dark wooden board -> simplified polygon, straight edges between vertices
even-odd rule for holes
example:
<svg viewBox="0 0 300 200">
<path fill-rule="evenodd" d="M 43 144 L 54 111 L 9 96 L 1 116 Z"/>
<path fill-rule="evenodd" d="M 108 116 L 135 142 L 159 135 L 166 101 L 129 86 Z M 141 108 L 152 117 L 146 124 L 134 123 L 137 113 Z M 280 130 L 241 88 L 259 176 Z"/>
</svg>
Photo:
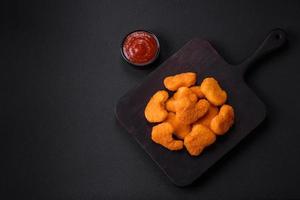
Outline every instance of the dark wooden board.
<svg viewBox="0 0 300 200">
<path fill-rule="evenodd" d="M 283 45 L 286 40 L 286 35 L 284 31 L 277 29 L 270 33 L 259 48 L 247 59 L 242 64 L 234 66 L 227 63 L 217 52 L 207 40 L 197 38 L 190 41 L 176 53 L 167 60 L 144 80 L 144 82 L 121 97 L 116 107 L 116 115 L 118 120 L 140 145 L 151 157 L 172 181 L 174 183 L 179 186 L 185 186 L 191 183 L 200 176 L 210 167 L 236 145 L 256 127 L 264 120 L 266 113 L 265 107 L 263 103 L 247 85 L 244 80 L 243 76 L 246 71 L 247 67 L 260 58 Z M 227 134 L 217 138 L 216 143 L 209 147 L 199 157 L 193 157 L 188 154 L 186 150 L 175 152 L 170 151 L 161 146 L 154 143 L 151 139 L 151 131 L 153 124 L 147 122 L 144 116 L 144 110 L 147 103 L 151 96 L 158 90 L 164 89 L 163 80 L 166 76 L 192 71 L 197 73 L 198 84 L 206 77 L 211 76 L 216 78 L 224 89 L 228 92 L 228 103 L 234 107 L 236 117 L 235 124 Z"/>
</svg>

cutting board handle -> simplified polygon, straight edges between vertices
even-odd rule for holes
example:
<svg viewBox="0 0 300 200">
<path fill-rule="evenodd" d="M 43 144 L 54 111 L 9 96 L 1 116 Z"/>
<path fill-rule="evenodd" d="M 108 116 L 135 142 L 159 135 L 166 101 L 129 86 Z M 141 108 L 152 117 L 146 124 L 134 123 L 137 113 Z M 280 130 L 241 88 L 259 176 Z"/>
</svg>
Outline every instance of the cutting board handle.
<svg viewBox="0 0 300 200">
<path fill-rule="evenodd" d="M 239 68 L 241 71 L 243 75 L 244 75 L 249 66 L 264 56 L 268 54 L 273 51 L 278 49 L 284 45 L 287 39 L 286 38 L 286 32 L 283 30 L 279 28 L 272 30 L 267 36 L 266 38 L 255 52 L 243 62 L 240 64 Z"/>
</svg>

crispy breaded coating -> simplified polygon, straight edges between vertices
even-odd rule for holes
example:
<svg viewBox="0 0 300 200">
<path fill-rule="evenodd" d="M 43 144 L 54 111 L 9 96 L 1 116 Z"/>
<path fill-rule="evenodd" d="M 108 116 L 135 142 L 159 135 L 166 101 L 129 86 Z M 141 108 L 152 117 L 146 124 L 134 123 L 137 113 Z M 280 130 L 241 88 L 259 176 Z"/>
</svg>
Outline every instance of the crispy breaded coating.
<svg viewBox="0 0 300 200">
<path fill-rule="evenodd" d="M 180 121 L 184 124 L 189 124 L 193 123 L 199 119 L 201 117 L 205 115 L 208 110 L 209 106 L 209 102 L 208 101 L 204 99 L 200 99 L 196 104 L 187 104 L 184 98 L 180 100 L 178 100 L 177 107 L 180 107 L 180 109 L 177 109 L 176 116 L 179 121 Z M 180 103 L 184 105 L 186 106 L 179 106 Z"/>
<path fill-rule="evenodd" d="M 204 98 L 204 94 L 202 93 L 201 88 L 200 86 L 192 86 L 194 87 L 190 87 L 190 91 L 191 89 L 193 93 L 197 95 L 198 98 Z"/>
<path fill-rule="evenodd" d="M 166 109 L 165 108 L 165 103 L 167 100 L 169 96 L 168 94 L 169 93 L 164 90 L 161 90 L 157 92 L 152 96 L 147 105 L 144 112 L 146 119 L 150 122 L 160 122 L 164 121 L 167 117 L 168 113 Z"/>
<path fill-rule="evenodd" d="M 174 130 L 174 134 L 177 138 L 181 139 L 185 139 L 184 138 L 191 130 L 191 126 L 189 125 L 184 124 L 175 117 L 177 116 L 173 113 L 171 111 L 168 115 L 168 116 L 165 122 L 168 122 L 173 126 Z"/>
<path fill-rule="evenodd" d="M 169 76 L 164 79 L 164 84 L 167 89 L 171 91 L 176 91 L 178 88 L 183 87 L 189 87 L 195 84 L 196 82 L 196 73 L 192 72 L 185 72 L 187 73 L 183 73 L 172 76 Z"/>
<path fill-rule="evenodd" d="M 175 100 L 180 99 L 184 97 L 190 98 L 189 99 L 190 101 L 194 103 L 196 103 L 198 99 L 197 96 L 190 88 L 186 87 L 180 87 L 177 91 L 173 96 Z"/>
<path fill-rule="evenodd" d="M 174 97 L 172 97 L 168 99 L 166 103 L 166 109 L 171 112 L 176 112 L 176 99 L 175 101 Z"/>
<path fill-rule="evenodd" d="M 210 128 L 210 124 L 212 119 L 217 115 L 218 115 L 219 110 L 218 107 L 214 106 L 215 105 L 210 104 L 209 108 L 206 114 L 201 118 L 194 123 L 194 125 L 199 124 L 201 124 L 209 128 Z"/>
<path fill-rule="evenodd" d="M 176 112 L 177 108 L 179 111 L 182 107 L 186 107 L 197 102 L 197 97 L 189 88 L 185 87 L 180 87 L 176 93 L 174 93 L 173 97 L 170 98 L 166 103 L 166 108 L 167 110 L 172 112 Z"/>
<path fill-rule="evenodd" d="M 179 99 L 177 99 L 174 101 L 175 109 L 176 112 L 182 112 L 190 108 L 194 108 L 194 107 L 196 103 L 197 102 L 192 102 L 189 98 L 185 97 Z"/>
<path fill-rule="evenodd" d="M 179 150 L 183 148 L 183 142 L 180 140 L 174 140 L 172 136 L 172 134 L 174 131 L 174 129 L 171 124 L 167 122 L 163 122 L 163 123 L 157 125 L 152 128 L 152 130 L 151 137 L 153 141 L 161 145 L 170 150 Z"/>
<path fill-rule="evenodd" d="M 191 132 L 184 138 L 184 144 L 189 153 L 193 156 L 197 156 L 200 155 L 204 148 L 214 143 L 216 139 L 216 137 L 215 135 L 210 129 L 203 125 L 199 124 L 198 125 L 194 125 Z"/>
<path fill-rule="evenodd" d="M 226 102 L 227 98 L 227 93 L 223 90 L 222 89 L 216 79 L 209 77 L 211 78 L 205 78 L 201 84 L 201 90 L 209 102 L 216 106 L 218 106 L 222 105 Z"/>
<path fill-rule="evenodd" d="M 230 105 L 226 105 L 226 104 L 222 106 L 219 113 L 211 120 L 210 127 L 213 132 L 217 135 L 222 135 L 226 133 L 233 124 L 234 122 L 234 110 Z"/>
</svg>

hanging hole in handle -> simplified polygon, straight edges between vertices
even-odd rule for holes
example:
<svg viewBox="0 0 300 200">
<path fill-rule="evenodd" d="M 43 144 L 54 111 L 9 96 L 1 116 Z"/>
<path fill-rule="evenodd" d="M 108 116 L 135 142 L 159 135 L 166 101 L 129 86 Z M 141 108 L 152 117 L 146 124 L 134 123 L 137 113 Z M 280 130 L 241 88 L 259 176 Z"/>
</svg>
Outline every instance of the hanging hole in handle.
<svg viewBox="0 0 300 200">
<path fill-rule="evenodd" d="M 276 34 L 275 36 L 276 40 L 279 40 L 283 37 L 279 34 Z"/>
</svg>

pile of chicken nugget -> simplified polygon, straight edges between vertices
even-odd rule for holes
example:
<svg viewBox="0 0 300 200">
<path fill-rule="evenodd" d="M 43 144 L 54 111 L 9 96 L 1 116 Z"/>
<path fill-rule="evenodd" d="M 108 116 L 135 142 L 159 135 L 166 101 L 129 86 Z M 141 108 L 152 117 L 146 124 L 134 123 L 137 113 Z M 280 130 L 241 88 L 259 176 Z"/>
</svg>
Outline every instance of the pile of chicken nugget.
<svg viewBox="0 0 300 200">
<path fill-rule="evenodd" d="M 192 72 L 187 72 L 171 76 L 169 76 L 164 79 L 164 86 L 174 95 L 172 96 L 165 90 L 158 91 L 152 96 L 147 105 L 144 112 L 147 121 L 153 123 L 158 123 L 157 125 L 153 126 L 151 136 L 153 141 L 172 151 L 186 148 L 190 155 L 197 156 L 201 154 L 205 148 L 216 142 L 216 136 L 226 134 L 234 122 L 234 110 L 232 106 L 225 104 L 227 100 L 227 93 L 222 89 L 217 80 L 211 77 L 205 78 L 200 85 L 196 85 L 197 77 L 196 73 Z"/>
</svg>

